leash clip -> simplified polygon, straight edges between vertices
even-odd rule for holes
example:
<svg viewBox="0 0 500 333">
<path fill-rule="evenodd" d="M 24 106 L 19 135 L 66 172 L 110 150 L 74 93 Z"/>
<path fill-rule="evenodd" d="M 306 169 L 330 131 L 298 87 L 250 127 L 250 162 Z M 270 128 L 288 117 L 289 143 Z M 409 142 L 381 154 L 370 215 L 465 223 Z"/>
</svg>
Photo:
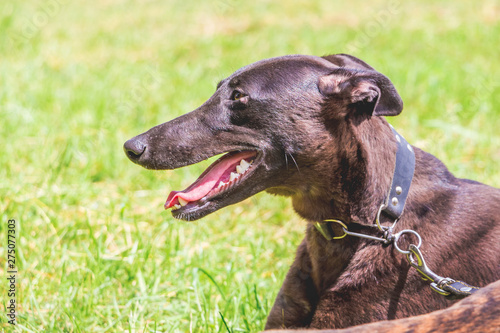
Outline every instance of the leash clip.
<svg viewBox="0 0 500 333">
<path fill-rule="evenodd" d="M 442 288 L 447 285 L 456 282 L 453 279 L 440 276 L 432 271 L 426 264 L 422 254 L 418 247 L 414 244 L 410 244 L 408 253 L 406 253 L 407 259 L 410 265 L 416 269 L 421 276 L 423 280 L 432 281 L 430 285 L 432 290 L 444 296 L 450 295 L 450 292 L 443 290 Z"/>
</svg>

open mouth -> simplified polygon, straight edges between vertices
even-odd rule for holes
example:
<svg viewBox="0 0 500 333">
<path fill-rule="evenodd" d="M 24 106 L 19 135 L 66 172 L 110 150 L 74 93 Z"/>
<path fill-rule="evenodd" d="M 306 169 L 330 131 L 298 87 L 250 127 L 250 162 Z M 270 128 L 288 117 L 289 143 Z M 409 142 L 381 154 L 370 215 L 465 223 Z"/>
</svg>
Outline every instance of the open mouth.
<svg viewBox="0 0 500 333">
<path fill-rule="evenodd" d="M 176 217 L 182 213 L 195 209 L 210 200 L 238 187 L 252 172 L 254 168 L 254 163 L 257 156 L 257 151 L 239 151 L 227 153 L 207 168 L 194 183 L 182 191 L 172 191 L 169 195 L 164 206 L 166 210 L 172 208 L 172 214 Z"/>
</svg>

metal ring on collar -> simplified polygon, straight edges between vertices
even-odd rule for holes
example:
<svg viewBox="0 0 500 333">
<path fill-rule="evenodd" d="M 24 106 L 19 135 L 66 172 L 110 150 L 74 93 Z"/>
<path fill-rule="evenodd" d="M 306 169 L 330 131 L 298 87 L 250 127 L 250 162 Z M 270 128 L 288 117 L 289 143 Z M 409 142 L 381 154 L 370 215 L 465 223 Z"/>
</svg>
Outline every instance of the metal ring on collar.
<svg viewBox="0 0 500 333">
<path fill-rule="evenodd" d="M 387 207 L 383 202 L 380 207 L 377 213 L 376 220 L 376 225 L 379 230 L 383 232 L 385 231 L 381 225 L 380 222 L 380 217 L 382 210 L 386 208 Z"/>
<path fill-rule="evenodd" d="M 422 244 L 422 240 L 421 237 L 416 231 L 407 229 L 405 230 L 403 230 L 394 235 L 394 246 L 398 252 L 402 253 L 403 254 L 410 254 L 410 251 L 405 251 L 400 249 L 402 248 L 399 248 L 398 243 L 399 239 L 403 234 L 408 233 L 414 234 L 418 239 L 418 245 L 416 245 L 417 249 L 419 249 Z"/>
<path fill-rule="evenodd" d="M 391 227 L 383 226 L 381 225 L 380 220 L 381 212 L 387 208 L 387 205 L 383 203 L 380 207 L 377 213 L 376 220 L 375 219 L 376 225 L 375 225 L 380 231 L 385 232 L 388 230 L 393 229 L 399 220 L 399 218 L 394 220 L 394 221 Z"/>
<path fill-rule="evenodd" d="M 344 234 L 340 236 L 336 237 L 332 237 L 332 239 L 341 239 L 343 238 L 348 234 L 346 233 L 347 227 L 342 221 L 333 219 L 327 219 L 329 220 L 324 220 L 324 222 L 334 222 L 340 224 L 343 228 Z"/>
</svg>

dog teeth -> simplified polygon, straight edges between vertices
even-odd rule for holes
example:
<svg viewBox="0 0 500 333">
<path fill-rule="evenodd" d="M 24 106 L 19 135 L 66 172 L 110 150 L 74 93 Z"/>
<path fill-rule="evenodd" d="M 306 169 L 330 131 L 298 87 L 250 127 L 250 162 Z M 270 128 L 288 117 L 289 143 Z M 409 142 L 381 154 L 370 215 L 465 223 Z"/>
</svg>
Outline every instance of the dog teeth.
<svg viewBox="0 0 500 333">
<path fill-rule="evenodd" d="M 239 174 L 237 173 L 231 172 L 230 177 L 230 182 L 238 178 L 239 176 Z"/>
<path fill-rule="evenodd" d="M 247 162 L 246 160 L 242 159 L 240 162 L 240 164 L 236 166 L 236 172 L 231 172 L 230 175 L 229 179 L 226 183 L 222 181 L 218 182 L 217 188 L 219 192 L 224 190 L 228 187 L 225 185 L 231 185 L 243 175 L 251 166 L 252 162 Z"/>
<path fill-rule="evenodd" d="M 176 203 L 173 207 L 172 205 L 172 210 L 176 210 L 181 208 L 181 205 L 177 204 Z"/>
<path fill-rule="evenodd" d="M 236 166 L 236 171 L 238 174 L 242 174 L 248 170 L 250 167 L 252 165 L 245 160 L 243 158 L 240 162 L 240 164 Z"/>
<path fill-rule="evenodd" d="M 242 171 L 241 173 L 245 171 L 250 167 L 251 163 L 248 162 L 244 159 L 242 159 L 240 163 L 240 168 Z"/>
<path fill-rule="evenodd" d="M 182 205 L 182 207 L 187 205 L 188 201 L 185 200 L 180 197 L 178 197 L 178 200 L 181 207 Z"/>
</svg>

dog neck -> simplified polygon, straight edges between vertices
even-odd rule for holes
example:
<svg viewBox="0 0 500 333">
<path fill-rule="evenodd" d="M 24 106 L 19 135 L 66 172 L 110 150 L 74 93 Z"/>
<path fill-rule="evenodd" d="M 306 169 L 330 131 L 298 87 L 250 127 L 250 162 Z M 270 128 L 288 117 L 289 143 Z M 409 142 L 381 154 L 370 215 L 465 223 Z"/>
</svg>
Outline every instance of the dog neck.
<svg viewBox="0 0 500 333">
<path fill-rule="evenodd" d="M 397 143 L 389 125 L 382 117 L 370 117 L 362 120 L 358 118 L 332 124 L 330 129 L 331 137 L 325 150 L 333 153 L 324 153 L 325 161 L 332 167 L 328 174 L 329 179 L 321 179 L 315 187 L 315 191 L 303 192 L 292 197 L 294 208 L 299 215 L 312 222 L 322 221 L 328 219 L 338 219 L 343 221 L 347 224 L 356 223 L 367 225 L 372 225 L 380 205 L 385 201 L 390 186 L 396 159 Z"/>
</svg>

